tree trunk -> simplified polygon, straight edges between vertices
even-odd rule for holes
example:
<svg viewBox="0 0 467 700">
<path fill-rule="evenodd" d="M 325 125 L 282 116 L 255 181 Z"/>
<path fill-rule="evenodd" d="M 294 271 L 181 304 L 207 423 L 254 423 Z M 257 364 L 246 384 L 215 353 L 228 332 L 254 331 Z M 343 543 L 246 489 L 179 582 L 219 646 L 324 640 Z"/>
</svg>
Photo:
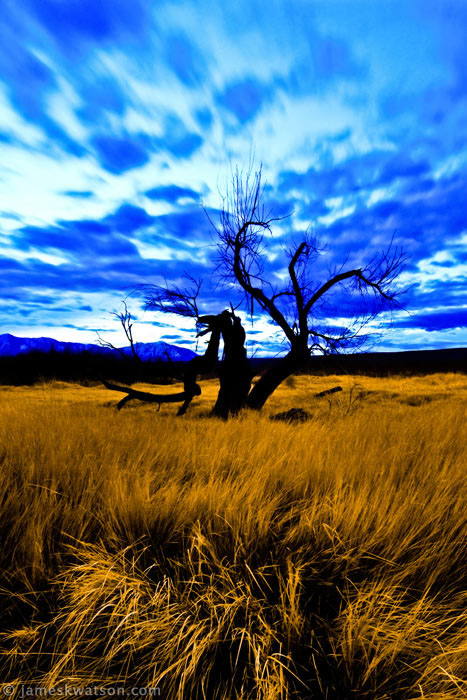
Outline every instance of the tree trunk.
<svg viewBox="0 0 467 700">
<path fill-rule="evenodd" d="M 257 410 L 261 409 L 267 400 L 279 385 L 289 376 L 300 368 L 301 364 L 290 352 L 288 355 L 278 361 L 275 365 L 268 369 L 265 373 L 256 383 L 249 394 L 246 403 L 247 407 Z"/>
<path fill-rule="evenodd" d="M 240 318 L 229 312 L 223 312 L 222 334 L 224 342 L 224 356 L 219 371 L 220 387 L 216 403 L 213 409 L 213 414 L 224 419 L 236 414 L 245 406 L 250 389 L 252 376 L 248 362 L 246 350 L 244 346 L 246 336 Z"/>
</svg>

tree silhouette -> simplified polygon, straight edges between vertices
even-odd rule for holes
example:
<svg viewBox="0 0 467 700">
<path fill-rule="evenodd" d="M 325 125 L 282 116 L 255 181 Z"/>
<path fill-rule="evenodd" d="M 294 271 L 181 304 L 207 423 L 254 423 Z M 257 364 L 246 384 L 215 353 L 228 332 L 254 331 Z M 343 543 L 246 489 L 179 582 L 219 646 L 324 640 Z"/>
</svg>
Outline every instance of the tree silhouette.
<svg viewBox="0 0 467 700">
<path fill-rule="evenodd" d="M 121 325 L 127 340 L 129 343 L 131 352 L 131 356 L 135 362 L 140 363 L 142 362 L 136 350 L 133 332 L 134 321 L 131 313 L 128 309 L 126 301 L 122 299 L 123 310 L 119 312 L 115 311 L 111 312 L 111 316 L 118 320 Z M 127 358 L 127 352 L 122 348 L 118 347 L 101 337 L 97 332 L 98 342 L 101 347 L 113 350 L 119 353 L 123 358 Z"/>
<path fill-rule="evenodd" d="M 363 267 L 335 268 L 324 281 L 317 282 L 312 274 L 315 264 L 323 253 L 316 238 L 305 233 L 288 252 L 287 280 L 281 288 L 271 282 L 266 273 L 265 234 L 272 233 L 272 225 L 279 220 L 265 211 L 265 196 L 261 169 L 244 175 L 236 170 L 229 190 L 224 198 L 218 224 L 210 220 L 218 236 L 216 274 L 221 282 L 242 292 L 245 304 L 253 319 L 256 308 L 280 330 L 287 344 L 287 352 L 265 371 L 254 386 L 245 348 L 245 330 L 233 307 L 213 315 L 202 315 L 199 308 L 201 282 L 189 277 L 186 287 L 148 285 L 141 287 L 148 308 L 195 319 L 199 336 L 211 333 L 206 353 L 189 363 L 184 376 L 185 389 L 178 399 L 184 402 L 179 414 L 184 413 L 193 397 L 202 391 L 196 381 L 197 375 L 218 367 L 220 387 L 213 413 L 225 418 L 243 408 L 260 409 L 275 390 L 288 376 L 306 366 L 311 355 L 317 351 L 326 354 L 358 349 L 369 339 L 371 322 L 383 311 L 397 307 L 402 292 L 397 283 L 406 258 L 391 240 L 386 250 L 371 258 Z M 336 327 L 326 323 L 326 300 L 338 289 L 360 311 L 344 326 Z M 221 337 L 224 345 L 223 360 L 218 364 L 218 351 Z M 127 388 L 113 386 L 119 390 L 133 392 Z M 129 398 L 144 398 L 128 394 Z M 175 400 L 168 396 L 163 400 Z"/>
</svg>

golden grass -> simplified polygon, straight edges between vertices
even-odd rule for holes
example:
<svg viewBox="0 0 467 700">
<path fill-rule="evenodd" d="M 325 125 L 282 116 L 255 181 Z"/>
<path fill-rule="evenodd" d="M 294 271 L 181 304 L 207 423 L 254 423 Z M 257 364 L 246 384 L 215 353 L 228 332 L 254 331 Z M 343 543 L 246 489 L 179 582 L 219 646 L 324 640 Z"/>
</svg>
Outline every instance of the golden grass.
<svg viewBox="0 0 467 700">
<path fill-rule="evenodd" d="M 2 530 L 0 680 L 18 688 L 26 683 L 47 687 L 125 684 L 140 687 L 160 687 L 163 698 L 275 699 L 284 698 L 454 699 L 467 697 L 467 506 L 466 433 L 467 376 L 451 374 L 409 378 L 296 377 L 278 390 L 261 414 L 246 413 L 226 423 L 206 416 L 216 392 L 216 382 L 204 382 L 203 393 L 184 418 L 174 418 L 175 407 L 133 404 L 117 413 L 115 392 L 60 383 L 1 390 L 0 451 L 2 491 L 0 526 Z M 295 426 L 269 420 L 269 414 L 297 405 L 313 413 L 312 421 Z M 312 399 L 312 394 L 340 383 L 344 390 L 328 399 Z"/>
</svg>

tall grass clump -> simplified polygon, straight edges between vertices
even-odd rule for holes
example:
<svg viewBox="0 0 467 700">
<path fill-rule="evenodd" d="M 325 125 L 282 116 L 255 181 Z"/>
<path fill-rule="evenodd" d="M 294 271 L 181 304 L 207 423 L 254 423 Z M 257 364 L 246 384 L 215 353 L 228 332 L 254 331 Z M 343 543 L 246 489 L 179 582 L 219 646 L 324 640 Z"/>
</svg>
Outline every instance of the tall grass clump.
<svg viewBox="0 0 467 700">
<path fill-rule="evenodd" d="M 309 377 L 294 377 L 295 387 L 280 389 L 269 411 L 300 403 L 314 414 L 311 420 L 298 426 L 269 420 L 268 414 L 243 414 L 228 423 L 206 417 L 204 403 L 183 419 L 175 419 L 169 411 L 136 406 L 117 413 L 98 390 L 57 387 L 11 391 L 1 410 L 1 584 L 0 679 L 10 685 L 35 684 L 45 688 L 99 686 L 160 687 L 162 697 L 183 699 L 367 698 L 372 700 L 429 698 L 435 700 L 467 697 L 467 487 L 465 410 L 467 403 L 467 379 L 448 374 L 444 383 L 418 379 L 358 380 L 361 391 L 358 402 L 350 384 L 330 402 L 313 400 Z"/>
</svg>

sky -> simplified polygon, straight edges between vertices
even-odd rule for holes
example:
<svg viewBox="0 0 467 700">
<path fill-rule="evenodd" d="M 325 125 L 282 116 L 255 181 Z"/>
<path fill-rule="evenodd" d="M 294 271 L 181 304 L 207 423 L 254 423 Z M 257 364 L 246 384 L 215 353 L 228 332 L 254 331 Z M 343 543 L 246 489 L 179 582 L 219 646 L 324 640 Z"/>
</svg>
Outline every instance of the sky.
<svg viewBox="0 0 467 700">
<path fill-rule="evenodd" d="M 120 345 L 124 340 L 111 314 L 125 298 L 136 320 L 134 330 L 137 341 L 162 340 L 195 349 L 194 326 L 189 320 L 151 313 L 134 290 L 138 284 L 181 284 L 186 273 L 205 280 L 200 303 L 204 311 L 215 314 L 236 300 L 233 290 L 221 287 L 215 275 L 216 237 L 207 215 L 215 222 L 233 170 L 262 165 L 266 204 L 275 216 L 287 216 L 264 241 L 265 269 L 271 281 L 283 279 L 287 261 L 284 251 L 307 230 L 322 241 L 324 251 L 314 272 L 318 284 L 342 260 L 365 261 L 392 239 L 409 257 L 400 282 L 409 289 L 404 298 L 405 309 L 381 318 L 383 332 L 374 350 L 410 350 L 467 346 L 467 60 L 467 4 L 463 0 L 380 2 L 369 0 L 233 0 L 228 4 L 208 0 L 3 0 L 0 7 L 0 273 L 1 332 L 95 343 L 97 333 Z M 280 340 L 266 319 L 257 313 L 252 326 L 244 312 L 250 348 L 261 354 L 280 352 Z M 349 312 L 345 304 L 329 307 L 329 323 L 342 323 Z"/>
</svg>

